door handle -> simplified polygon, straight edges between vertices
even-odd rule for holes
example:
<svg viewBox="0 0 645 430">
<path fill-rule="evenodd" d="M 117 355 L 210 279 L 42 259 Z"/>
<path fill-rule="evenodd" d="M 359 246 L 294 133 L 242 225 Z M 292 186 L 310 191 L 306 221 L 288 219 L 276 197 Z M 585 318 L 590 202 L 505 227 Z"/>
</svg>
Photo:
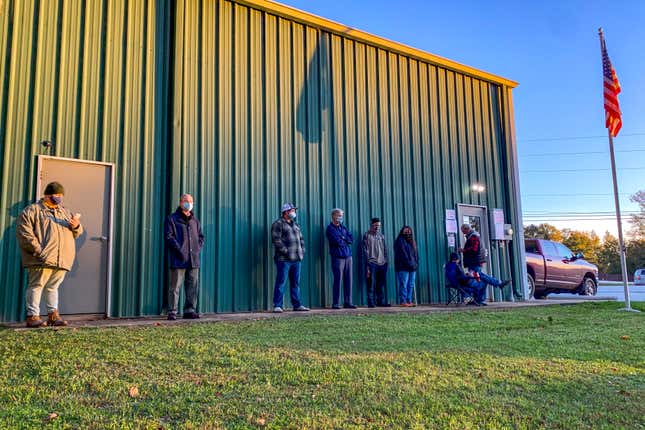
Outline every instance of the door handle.
<svg viewBox="0 0 645 430">
<path fill-rule="evenodd" d="M 90 240 L 94 241 L 107 242 L 108 240 L 109 239 L 105 236 L 101 236 L 97 237 L 91 237 Z"/>
</svg>

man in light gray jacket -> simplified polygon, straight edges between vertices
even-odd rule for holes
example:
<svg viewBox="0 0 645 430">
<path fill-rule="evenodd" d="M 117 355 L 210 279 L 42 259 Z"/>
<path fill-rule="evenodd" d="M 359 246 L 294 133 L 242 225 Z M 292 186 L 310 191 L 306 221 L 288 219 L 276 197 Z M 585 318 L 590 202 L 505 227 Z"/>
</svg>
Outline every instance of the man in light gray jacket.
<svg viewBox="0 0 645 430">
<path fill-rule="evenodd" d="M 83 230 L 79 220 L 80 214 L 73 214 L 62 206 L 64 188 L 59 182 L 52 182 L 47 185 L 41 200 L 25 208 L 18 219 L 16 234 L 21 253 L 22 263 L 28 273 L 28 284 L 26 293 L 27 327 L 56 326 L 64 326 L 68 323 L 60 317 L 58 310 L 58 289 L 66 274 L 72 267 L 75 257 L 75 239 L 81 235 Z M 48 316 L 48 322 L 40 320 L 40 302 L 43 289 L 44 289 Z"/>
</svg>

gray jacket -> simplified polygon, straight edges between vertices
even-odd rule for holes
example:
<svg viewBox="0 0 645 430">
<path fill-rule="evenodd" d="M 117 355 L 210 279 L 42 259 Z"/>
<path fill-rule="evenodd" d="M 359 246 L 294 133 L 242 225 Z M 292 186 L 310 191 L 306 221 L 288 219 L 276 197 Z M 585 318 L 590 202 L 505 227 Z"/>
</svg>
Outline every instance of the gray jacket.
<svg viewBox="0 0 645 430">
<path fill-rule="evenodd" d="M 47 208 L 42 200 L 25 208 L 17 220 L 16 237 L 21 251 L 22 263 L 24 267 L 50 267 L 62 269 L 69 271 L 72 267 L 75 257 L 75 239 L 82 234 L 84 228 L 80 225 L 73 231 L 68 224 L 73 215 L 66 209 L 60 205 L 56 209 Z"/>
</svg>

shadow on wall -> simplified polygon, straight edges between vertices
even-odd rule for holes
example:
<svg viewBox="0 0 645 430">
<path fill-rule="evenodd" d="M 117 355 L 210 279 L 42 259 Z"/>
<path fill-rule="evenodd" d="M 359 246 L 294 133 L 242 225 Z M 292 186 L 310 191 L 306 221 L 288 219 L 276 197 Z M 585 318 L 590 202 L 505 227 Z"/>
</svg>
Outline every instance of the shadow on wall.
<svg viewBox="0 0 645 430">
<path fill-rule="evenodd" d="M 306 142 L 312 144 L 321 144 L 323 124 L 330 124 L 324 120 L 324 116 L 331 118 L 332 101 L 331 96 L 332 92 L 330 72 L 331 68 L 329 52 L 329 41 L 326 35 L 318 34 L 315 51 L 310 59 L 306 69 L 306 78 L 300 94 L 296 112 L 296 128 Z"/>
<path fill-rule="evenodd" d="M 8 273 L 7 281 L 14 284 L 11 288 L 18 292 L 14 304 L 21 310 L 16 312 L 17 317 L 15 318 L 13 314 L 0 315 L 0 320 L 12 320 L 14 319 L 21 320 L 25 317 L 24 302 L 24 295 L 26 284 L 26 274 L 22 268 L 20 257 L 20 251 L 16 237 L 16 222 L 24 208 L 33 203 L 29 200 L 23 200 L 14 204 L 7 210 L 7 214 L 11 221 L 0 237 L 0 255 L 6 260 L 15 260 L 11 265 L 15 268 L 12 275 Z"/>
</svg>

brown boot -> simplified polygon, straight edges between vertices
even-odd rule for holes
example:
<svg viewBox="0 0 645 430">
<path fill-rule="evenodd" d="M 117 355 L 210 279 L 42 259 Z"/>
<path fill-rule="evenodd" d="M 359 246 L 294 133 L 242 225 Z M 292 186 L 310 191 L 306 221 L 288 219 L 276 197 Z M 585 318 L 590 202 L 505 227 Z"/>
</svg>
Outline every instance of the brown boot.
<svg viewBox="0 0 645 430">
<path fill-rule="evenodd" d="M 47 325 L 50 326 L 66 326 L 68 325 L 67 321 L 63 320 L 60 316 L 58 310 L 54 310 L 54 311 L 49 313 L 48 316 L 48 320 Z"/>
<path fill-rule="evenodd" d="M 35 316 L 27 316 L 26 323 L 26 327 L 31 328 L 35 328 L 48 326 L 46 321 L 42 321 L 38 315 L 33 315 Z"/>
</svg>

